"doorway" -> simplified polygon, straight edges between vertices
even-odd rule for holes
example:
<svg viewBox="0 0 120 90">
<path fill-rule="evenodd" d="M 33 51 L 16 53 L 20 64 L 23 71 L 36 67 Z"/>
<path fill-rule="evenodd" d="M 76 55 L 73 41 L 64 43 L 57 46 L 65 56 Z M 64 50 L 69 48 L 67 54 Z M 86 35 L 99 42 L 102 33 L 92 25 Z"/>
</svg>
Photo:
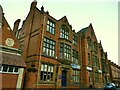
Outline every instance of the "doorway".
<svg viewBox="0 0 120 90">
<path fill-rule="evenodd" d="M 62 86 L 66 86 L 67 85 L 66 81 L 67 82 L 66 78 L 67 80 L 66 75 L 67 77 L 67 70 L 62 70 L 62 83 L 61 81 Z"/>
</svg>

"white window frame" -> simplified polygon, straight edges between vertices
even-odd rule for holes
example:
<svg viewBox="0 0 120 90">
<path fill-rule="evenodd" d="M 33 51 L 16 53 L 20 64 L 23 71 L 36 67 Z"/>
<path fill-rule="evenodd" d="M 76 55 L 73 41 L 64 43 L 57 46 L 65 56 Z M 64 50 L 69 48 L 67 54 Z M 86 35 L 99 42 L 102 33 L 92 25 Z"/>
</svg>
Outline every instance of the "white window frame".
<svg viewBox="0 0 120 90">
<path fill-rule="evenodd" d="M 15 74 L 19 74 L 19 68 L 17 67 L 13 67 L 13 71 L 11 72 L 7 72 L 9 71 L 9 67 L 12 67 L 10 66 L 6 66 L 8 67 L 6 72 L 3 71 L 3 67 L 5 66 L 1 65 L 0 64 L 1 68 L 0 73 L 4 73 Z M 15 68 L 18 68 L 18 72 L 15 72 Z"/>
</svg>

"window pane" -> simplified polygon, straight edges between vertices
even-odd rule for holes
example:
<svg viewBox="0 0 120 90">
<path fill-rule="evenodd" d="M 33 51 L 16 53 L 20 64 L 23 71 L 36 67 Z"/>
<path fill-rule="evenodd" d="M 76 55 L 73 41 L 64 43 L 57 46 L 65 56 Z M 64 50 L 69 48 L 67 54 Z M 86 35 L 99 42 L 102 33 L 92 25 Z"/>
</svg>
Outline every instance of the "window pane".
<svg viewBox="0 0 120 90">
<path fill-rule="evenodd" d="M 49 25 L 47 25 L 47 31 L 49 31 Z"/>
<path fill-rule="evenodd" d="M 46 50 L 44 46 L 43 48 L 43 52 L 45 53 L 45 49 Z"/>
<path fill-rule="evenodd" d="M 52 56 L 52 50 L 49 50 L 49 56 Z"/>
<path fill-rule="evenodd" d="M 52 45 L 50 45 L 50 49 L 52 49 Z"/>
<path fill-rule="evenodd" d="M 54 50 L 55 50 L 55 41 L 54 44 L 53 44 L 51 49 Z"/>
<path fill-rule="evenodd" d="M 53 27 L 55 27 L 55 24 L 53 22 Z"/>
<path fill-rule="evenodd" d="M 46 47 L 49 48 L 49 44 L 47 43 Z"/>
<path fill-rule="evenodd" d="M 46 42 L 46 38 L 44 38 L 45 43 Z"/>
<path fill-rule="evenodd" d="M 2 65 L 0 65 L 0 71 L 2 71 Z"/>
<path fill-rule="evenodd" d="M 55 55 L 55 51 L 53 51 L 52 54 L 53 58 Z"/>
<path fill-rule="evenodd" d="M 51 72 L 53 72 L 53 66 L 51 66 Z"/>
<path fill-rule="evenodd" d="M 47 79 L 47 81 L 50 81 L 50 72 L 48 72 Z"/>
<path fill-rule="evenodd" d="M 77 75 L 77 82 L 79 82 L 79 77 Z"/>
<path fill-rule="evenodd" d="M 49 23 L 49 19 L 47 23 L 48 25 Z"/>
<path fill-rule="evenodd" d="M 53 35 L 55 33 L 55 29 L 53 27 L 52 32 Z"/>
<path fill-rule="evenodd" d="M 18 72 L 18 68 L 16 66 L 14 72 Z"/>
<path fill-rule="evenodd" d="M 7 72 L 8 66 L 3 66 L 3 72 Z"/>
<path fill-rule="evenodd" d="M 50 22 L 50 26 L 52 26 L 52 22 Z"/>
<path fill-rule="evenodd" d="M 75 81 L 75 75 L 74 77 L 74 83 Z"/>
<path fill-rule="evenodd" d="M 50 49 L 46 49 L 46 54 L 48 55 L 49 52 L 47 51 Z"/>
<path fill-rule="evenodd" d="M 8 73 L 9 72 L 13 72 L 13 67 L 9 67 Z"/>
<path fill-rule="evenodd" d="M 53 45 L 55 45 L 55 42 L 53 40 Z"/>
<path fill-rule="evenodd" d="M 79 75 L 79 71 L 77 71 L 77 75 Z"/>
<path fill-rule="evenodd" d="M 49 43 L 49 39 L 46 39 L 47 43 Z"/>
<path fill-rule="evenodd" d="M 44 71 L 47 71 L 47 65 L 44 66 Z"/>
<path fill-rule="evenodd" d="M 46 47 L 47 44 L 44 42 L 43 46 Z"/>
<path fill-rule="evenodd" d="M 52 34 L 54 34 L 55 27 L 55 23 L 49 20 L 48 19 L 47 27 L 47 31 L 48 31 Z"/>
<path fill-rule="evenodd" d="M 42 63 L 41 67 L 41 71 L 44 71 L 44 65 Z"/>
<path fill-rule="evenodd" d="M 48 72 L 44 72 L 44 79 L 42 80 L 46 81 L 47 73 Z"/>
<path fill-rule="evenodd" d="M 52 28 L 51 26 L 49 32 L 51 33 L 52 32 Z"/>
<path fill-rule="evenodd" d="M 43 71 L 41 71 L 40 80 L 43 80 Z"/>
<path fill-rule="evenodd" d="M 50 72 L 50 66 L 48 66 L 48 72 Z"/>
<path fill-rule="evenodd" d="M 60 58 L 63 58 L 63 52 L 60 52 Z"/>
</svg>

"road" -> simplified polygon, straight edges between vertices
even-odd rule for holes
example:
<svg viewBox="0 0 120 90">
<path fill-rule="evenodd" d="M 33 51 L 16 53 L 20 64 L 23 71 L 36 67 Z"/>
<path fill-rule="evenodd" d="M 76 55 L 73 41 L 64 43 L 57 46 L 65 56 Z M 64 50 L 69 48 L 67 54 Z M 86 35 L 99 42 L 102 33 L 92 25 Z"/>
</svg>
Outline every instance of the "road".
<svg viewBox="0 0 120 90">
<path fill-rule="evenodd" d="M 83 89 L 84 90 L 105 90 L 102 88 L 100 89 Z M 120 88 L 115 89 L 118 90 L 120 90 Z M 81 89 L 81 90 L 82 90 L 82 89 Z"/>
<path fill-rule="evenodd" d="M 94 88 L 78 88 L 80 89 L 76 88 L 72 89 L 74 88 L 61 88 L 59 89 L 47 89 L 50 90 L 104 90 L 104 88 L 98 88 L 100 89 Z M 120 90 L 120 88 L 115 89 L 118 90 Z"/>
<path fill-rule="evenodd" d="M 84 90 L 105 90 L 102 88 L 100 89 L 83 89 Z M 120 90 L 120 88 L 115 89 L 118 90 Z M 81 89 L 81 90 L 82 90 L 82 89 Z"/>
<path fill-rule="evenodd" d="M 90 89 L 72 89 L 75 90 L 104 90 L 104 88 L 94 89 L 96 88 L 92 88 Z M 115 89 L 118 90 L 120 90 L 120 88 Z M 66 89 L 65 88 L 65 90 L 66 90 Z"/>
</svg>

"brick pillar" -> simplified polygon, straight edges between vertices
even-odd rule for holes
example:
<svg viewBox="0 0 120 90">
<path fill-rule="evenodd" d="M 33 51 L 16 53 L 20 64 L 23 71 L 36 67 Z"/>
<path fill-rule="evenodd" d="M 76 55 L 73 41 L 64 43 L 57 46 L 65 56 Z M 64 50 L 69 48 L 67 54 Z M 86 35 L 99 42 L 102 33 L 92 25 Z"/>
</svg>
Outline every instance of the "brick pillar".
<svg viewBox="0 0 120 90">
<path fill-rule="evenodd" d="M 22 84 L 23 78 L 24 68 L 20 68 L 19 71 L 19 73 L 17 83 L 16 88 L 22 88 Z"/>
<path fill-rule="evenodd" d="M 36 88 L 36 73 L 34 72 L 30 72 L 27 74 L 26 87 L 24 88 Z"/>
<path fill-rule="evenodd" d="M 25 88 L 38 88 L 36 87 L 37 83 L 37 80 L 36 82 L 37 78 L 37 69 L 35 67 L 31 67 L 26 70 L 28 71 L 26 75 L 26 81 L 25 79 L 26 84 Z"/>
<path fill-rule="evenodd" d="M 58 66 L 58 70 L 57 83 L 57 88 L 61 88 L 61 84 L 62 74 L 61 70 L 62 72 L 62 67 L 60 66 Z"/>
<path fill-rule="evenodd" d="M 73 85 L 73 77 L 72 72 L 72 68 L 69 69 L 70 75 L 70 80 L 69 84 L 72 85 Z"/>
</svg>

